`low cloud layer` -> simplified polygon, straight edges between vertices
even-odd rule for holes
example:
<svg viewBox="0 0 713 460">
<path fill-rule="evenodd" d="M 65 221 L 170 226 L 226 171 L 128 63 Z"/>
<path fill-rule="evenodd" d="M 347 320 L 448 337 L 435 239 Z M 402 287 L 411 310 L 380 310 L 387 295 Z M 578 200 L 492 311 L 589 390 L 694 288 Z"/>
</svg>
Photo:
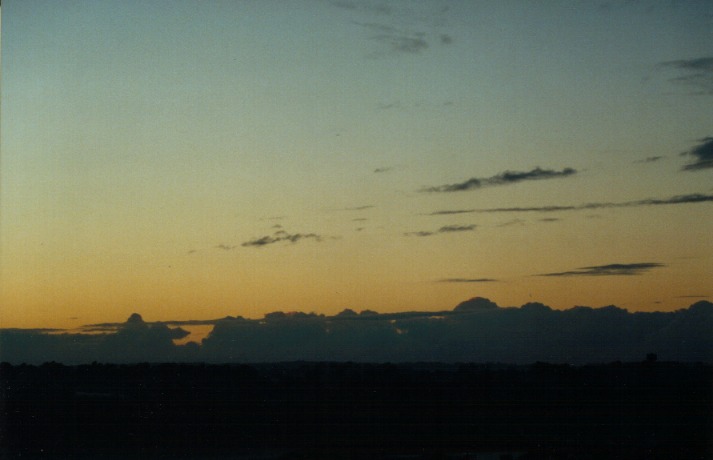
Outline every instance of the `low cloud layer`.
<svg viewBox="0 0 713 460">
<path fill-rule="evenodd" d="M 417 236 L 421 237 L 432 236 L 438 234 L 446 233 L 467 232 L 474 231 L 477 226 L 473 224 L 469 225 L 449 225 L 441 227 L 435 231 L 424 231 L 408 232 L 403 235 L 408 236 Z"/>
<path fill-rule="evenodd" d="M 538 167 L 528 171 L 523 172 L 513 171 L 506 171 L 490 177 L 480 178 L 471 178 L 463 182 L 426 188 L 421 191 L 428 192 L 454 192 L 474 190 L 486 187 L 513 184 L 525 181 L 542 180 L 567 177 L 576 174 L 576 170 L 572 168 L 565 168 L 561 171 L 542 169 Z"/>
<path fill-rule="evenodd" d="M 713 137 L 707 137 L 700 140 L 698 145 L 683 154 L 687 156 L 693 157 L 694 160 L 690 163 L 684 166 L 683 169 L 687 171 L 695 171 L 697 170 L 713 168 Z"/>
<path fill-rule="evenodd" d="M 567 310 L 554 310 L 540 303 L 530 303 L 517 307 L 500 307 L 487 299 L 473 298 L 448 310 L 425 312 L 412 311 L 382 314 L 371 311 L 346 310 L 334 316 L 300 313 L 273 312 L 255 320 L 235 316 L 213 321 L 213 331 L 199 344 L 175 345 L 174 340 L 185 336 L 186 332 L 160 323 L 148 324 L 135 314 L 113 334 L 53 334 L 32 330 L 0 330 L 0 345 L 2 360 L 15 364 L 55 361 L 69 364 L 97 362 L 278 362 L 304 360 L 313 361 L 408 362 L 440 361 L 445 362 L 494 362 L 528 364 L 539 361 L 579 364 L 617 361 L 640 361 L 649 353 L 657 353 L 661 360 L 713 362 L 713 303 L 701 300 L 687 308 L 672 312 L 632 313 L 614 306 L 595 308 L 577 306 Z"/>
<path fill-rule="evenodd" d="M 596 266 L 583 267 L 569 271 L 543 274 L 537 276 L 558 277 L 581 276 L 624 276 L 641 275 L 655 268 L 664 267 L 666 265 L 659 263 L 646 262 L 644 263 L 617 264 L 612 264 Z"/>
<path fill-rule="evenodd" d="M 277 243 L 284 242 L 296 243 L 297 242 L 304 239 L 312 239 L 316 241 L 322 241 L 322 236 L 312 233 L 303 234 L 301 233 L 291 234 L 281 230 L 271 235 L 261 237 L 242 243 L 241 246 L 246 247 L 261 247 Z"/>
</svg>

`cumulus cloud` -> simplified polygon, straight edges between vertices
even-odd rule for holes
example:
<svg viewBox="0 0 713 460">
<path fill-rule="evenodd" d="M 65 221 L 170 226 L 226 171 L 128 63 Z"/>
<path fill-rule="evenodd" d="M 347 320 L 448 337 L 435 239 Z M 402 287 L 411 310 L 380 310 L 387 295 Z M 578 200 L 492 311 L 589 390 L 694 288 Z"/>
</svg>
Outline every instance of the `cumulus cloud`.
<svg viewBox="0 0 713 460">
<path fill-rule="evenodd" d="M 187 354 L 187 348 L 175 345 L 174 341 L 185 337 L 190 333 L 182 328 L 170 328 L 164 323 L 146 323 L 139 314 L 133 313 L 125 323 L 108 324 L 104 327 L 85 327 L 84 331 L 92 331 L 93 333 L 74 333 L 50 334 L 34 331 L 18 330 L 12 331 L 0 330 L 0 345 L 3 360 L 19 363 L 40 363 L 54 361 L 70 364 L 85 363 L 94 361 L 118 363 L 160 361 L 194 360 L 195 356 Z"/>
<path fill-rule="evenodd" d="M 474 231 L 477 226 L 473 224 L 469 225 L 448 225 L 441 227 L 435 231 L 424 231 L 408 232 L 403 235 L 410 236 L 418 236 L 422 237 L 435 235 L 437 234 L 446 233 L 465 232 Z"/>
<path fill-rule="evenodd" d="M 684 155 L 693 157 L 694 161 L 684 166 L 683 169 L 687 171 L 695 171 L 697 170 L 713 168 L 713 137 L 707 137 L 699 140 L 699 144 L 683 154 Z"/>
<path fill-rule="evenodd" d="M 315 361 L 407 362 L 426 361 L 459 362 L 493 362 L 529 364 L 537 361 L 583 363 L 620 361 L 640 361 L 647 353 L 656 352 L 661 360 L 713 361 L 713 303 L 702 301 L 674 312 L 632 313 L 614 306 L 595 308 L 579 306 L 565 310 L 554 310 L 540 303 L 528 303 L 519 307 L 501 307 L 487 299 L 475 297 L 447 310 L 387 313 L 347 310 L 333 316 L 296 312 L 273 312 L 260 319 L 226 318 L 215 321 L 213 330 L 201 343 L 190 346 L 174 345 L 174 338 L 184 334 L 161 324 L 146 323 L 137 315 L 122 323 L 117 332 L 106 334 L 49 334 L 36 331 L 0 330 L 0 344 L 3 360 L 15 364 L 54 361 L 70 364 L 92 362 L 272 362 L 306 360 Z"/>
<path fill-rule="evenodd" d="M 241 246 L 246 247 L 260 247 L 282 242 L 288 242 L 295 243 L 304 239 L 312 239 L 319 242 L 322 241 L 322 236 L 312 233 L 303 234 L 301 233 L 291 234 L 285 231 L 281 230 L 271 235 L 267 235 L 242 243 Z"/>
<path fill-rule="evenodd" d="M 617 264 L 612 264 L 596 266 L 582 267 L 570 271 L 542 274 L 537 276 L 558 277 L 581 276 L 625 276 L 640 275 L 649 271 L 655 268 L 664 267 L 666 265 L 659 263 L 645 262 L 643 263 Z"/>
<path fill-rule="evenodd" d="M 461 183 L 449 184 L 425 188 L 420 191 L 426 192 L 453 192 L 474 190 L 486 187 L 513 184 L 525 181 L 540 180 L 559 178 L 567 177 L 576 174 L 576 170 L 572 168 L 565 168 L 561 171 L 542 169 L 537 167 L 529 171 L 520 172 L 516 171 L 506 171 L 490 177 L 480 178 L 473 177 Z"/>
<path fill-rule="evenodd" d="M 698 94 L 713 95 L 713 57 L 703 57 L 699 58 L 678 60 L 664 62 L 659 65 L 663 68 L 672 68 L 679 71 L 683 74 L 671 79 L 672 82 L 693 87 L 698 89 Z"/>
<path fill-rule="evenodd" d="M 510 207 L 492 208 L 474 209 L 473 212 L 484 213 L 513 212 L 549 212 L 566 211 L 587 210 L 609 208 L 618 208 L 665 205 L 672 205 L 709 202 L 713 201 L 713 194 L 699 194 L 690 194 L 673 196 L 668 198 L 652 198 L 640 200 L 621 202 L 609 202 L 589 203 L 577 205 L 552 205 L 533 207 Z"/>
</svg>

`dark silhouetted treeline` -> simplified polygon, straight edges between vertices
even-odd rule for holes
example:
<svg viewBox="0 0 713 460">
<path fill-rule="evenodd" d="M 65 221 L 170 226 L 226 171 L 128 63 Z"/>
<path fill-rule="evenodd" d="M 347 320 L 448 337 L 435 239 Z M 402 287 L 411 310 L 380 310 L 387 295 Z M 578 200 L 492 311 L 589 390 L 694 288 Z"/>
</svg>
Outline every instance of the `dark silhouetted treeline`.
<svg viewBox="0 0 713 460">
<path fill-rule="evenodd" d="M 412 364 L 296 363 L 241 365 L 169 364 L 97 364 L 72 366 L 50 363 L 39 366 L 1 364 L 0 371 L 2 385 L 1 458 L 291 458 L 432 458 L 466 458 L 466 452 L 512 452 L 524 458 L 711 458 L 713 425 L 713 369 L 712 365 L 664 363 L 651 359 L 641 363 L 619 363 L 578 367 L 540 363 L 530 366 L 459 364 Z"/>
</svg>

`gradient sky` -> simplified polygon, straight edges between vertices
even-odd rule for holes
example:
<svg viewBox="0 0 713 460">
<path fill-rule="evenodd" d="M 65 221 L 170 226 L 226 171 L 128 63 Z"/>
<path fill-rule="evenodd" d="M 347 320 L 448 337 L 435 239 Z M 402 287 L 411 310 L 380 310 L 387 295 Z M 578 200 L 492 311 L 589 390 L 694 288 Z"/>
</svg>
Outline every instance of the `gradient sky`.
<svg viewBox="0 0 713 460">
<path fill-rule="evenodd" d="M 447 309 L 476 294 L 510 306 L 536 300 L 557 308 L 614 304 L 633 311 L 673 310 L 713 296 L 713 8 L 711 1 L 316 1 L 73 1 L 5 0 L 2 9 L 2 82 L 0 232 L 0 327 L 70 327 L 107 321 L 123 321 L 136 310 L 148 321 L 233 316 L 257 317 L 279 309 L 333 314 L 346 308 L 388 311 Z"/>
</svg>

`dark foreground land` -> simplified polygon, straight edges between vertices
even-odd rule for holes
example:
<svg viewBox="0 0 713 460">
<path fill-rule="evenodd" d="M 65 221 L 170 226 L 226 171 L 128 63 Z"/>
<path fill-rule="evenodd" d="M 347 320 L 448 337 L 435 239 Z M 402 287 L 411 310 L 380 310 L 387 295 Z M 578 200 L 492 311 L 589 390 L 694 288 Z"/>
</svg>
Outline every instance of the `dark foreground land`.
<svg viewBox="0 0 713 460">
<path fill-rule="evenodd" d="M 512 452 L 512 458 L 661 458 L 696 459 L 713 458 L 713 368 L 709 365 L 646 362 L 576 367 L 544 364 L 517 367 L 496 365 L 305 363 L 240 365 L 162 364 L 64 366 L 56 363 L 34 366 L 1 364 L 0 457 L 5 458 L 413 458 L 486 458 L 485 452 Z"/>
</svg>

